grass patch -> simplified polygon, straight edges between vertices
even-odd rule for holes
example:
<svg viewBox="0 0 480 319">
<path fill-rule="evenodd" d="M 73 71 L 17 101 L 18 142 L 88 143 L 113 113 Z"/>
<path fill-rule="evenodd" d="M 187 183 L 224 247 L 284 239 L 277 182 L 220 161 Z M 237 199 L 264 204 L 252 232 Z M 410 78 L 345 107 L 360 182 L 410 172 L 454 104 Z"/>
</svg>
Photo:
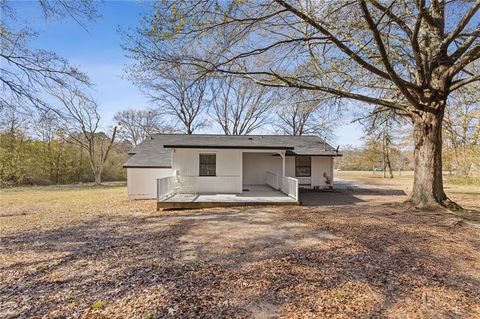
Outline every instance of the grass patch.
<svg viewBox="0 0 480 319">
<path fill-rule="evenodd" d="M 21 192 L 21 193 L 30 191 L 37 192 L 49 192 L 68 191 L 86 189 L 104 189 L 124 187 L 126 186 L 126 181 L 119 181 L 117 182 L 107 182 L 103 183 L 99 186 L 97 186 L 93 183 L 85 183 L 69 184 L 61 185 L 63 184 L 55 185 L 49 185 L 45 186 L 35 185 L 26 186 L 6 187 L 0 187 L 0 193 L 3 192 L 5 193 L 10 192 Z"/>
<path fill-rule="evenodd" d="M 466 177 L 455 175 L 451 175 L 446 177 L 446 181 L 451 184 L 458 185 L 473 185 L 480 186 L 480 178 L 478 177 Z"/>
<path fill-rule="evenodd" d="M 92 309 L 103 309 L 107 304 L 108 303 L 104 300 L 99 300 L 95 301 L 92 305 Z"/>
</svg>

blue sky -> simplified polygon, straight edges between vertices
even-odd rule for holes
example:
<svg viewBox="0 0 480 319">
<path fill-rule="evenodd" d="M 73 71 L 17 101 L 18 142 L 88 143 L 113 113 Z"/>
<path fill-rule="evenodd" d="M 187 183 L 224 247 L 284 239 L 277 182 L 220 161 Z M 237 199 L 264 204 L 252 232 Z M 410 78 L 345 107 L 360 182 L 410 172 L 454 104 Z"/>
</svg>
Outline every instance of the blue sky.
<svg viewBox="0 0 480 319">
<path fill-rule="evenodd" d="M 17 12 L 20 23 L 27 23 L 40 33 L 32 42 L 33 47 L 52 51 L 67 59 L 74 65 L 87 74 L 95 84 L 95 95 L 101 108 L 105 126 L 111 125 L 113 116 L 117 111 L 129 108 L 143 108 L 150 105 L 148 99 L 129 80 L 124 77 L 124 69 L 130 62 L 121 47 L 123 39 L 118 31 L 119 27 L 124 30 L 134 28 L 140 20 L 141 14 L 149 11 L 150 3 L 142 1 L 106 1 L 98 6 L 102 16 L 95 24 L 88 24 L 88 32 L 75 22 L 68 19 L 57 21 L 45 21 L 38 11 L 38 4 L 34 1 L 15 1 L 13 7 Z M 358 124 L 349 124 L 349 119 L 345 119 L 343 123 L 339 125 L 334 133 L 336 138 L 332 143 L 336 145 L 359 145 L 361 141 L 362 130 Z M 205 129 L 205 133 L 220 133 L 216 128 Z"/>
</svg>

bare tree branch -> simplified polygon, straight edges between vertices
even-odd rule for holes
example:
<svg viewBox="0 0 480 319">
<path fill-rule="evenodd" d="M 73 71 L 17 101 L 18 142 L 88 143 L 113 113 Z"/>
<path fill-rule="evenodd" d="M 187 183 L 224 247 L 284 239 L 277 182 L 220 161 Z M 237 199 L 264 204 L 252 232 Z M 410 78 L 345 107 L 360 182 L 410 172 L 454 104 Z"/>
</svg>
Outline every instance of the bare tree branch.
<svg viewBox="0 0 480 319">
<path fill-rule="evenodd" d="M 453 31 L 449 34 L 446 37 L 443 41 L 442 44 L 443 47 L 447 48 L 463 30 L 473 17 L 480 8 L 480 1 L 476 1 L 476 2 L 458 23 Z"/>
</svg>

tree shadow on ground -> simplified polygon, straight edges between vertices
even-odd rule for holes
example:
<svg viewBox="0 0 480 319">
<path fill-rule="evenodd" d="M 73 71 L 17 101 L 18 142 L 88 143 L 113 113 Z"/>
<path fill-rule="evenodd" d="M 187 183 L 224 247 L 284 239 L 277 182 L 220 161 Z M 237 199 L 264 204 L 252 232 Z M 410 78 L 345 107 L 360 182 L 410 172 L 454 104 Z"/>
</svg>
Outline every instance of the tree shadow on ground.
<svg viewBox="0 0 480 319">
<path fill-rule="evenodd" d="M 480 280 L 478 276 L 478 242 L 464 240 L 473 236 L 471 230 L 435 226 L 435 217 L 413 217 L 407 212 L 387 213 L 395 207 L 378 206 L 367 214 L 352 215 L 352 206 L 347 205 L 335 213 L 276 208 L 219 209 L 167 215 L 156 213 L 148 215 L 114 216 L 93 219 L 78 225 L 45 231 L 34 229 L 2 238 L 1 252 L 7 262 L 1 267 L 2 285 L 0 295 L 2 317 L 64 316 L 144 318 L 148 316 L 159 317 L 227 317 L 231 318 L 284 316 L 288 317 L 303 316 L 386 317 L 391 316 L 444 317 L 467 316 L 479 311 Z M 108 301 L 104 309 L 92 310 L 91 305 L 97 300 Z"/>
<path fill-rule="evenodd" d="M 318 190 L 320 191 L 306 189 L 300 190 L 300 201 L 303 206 L 324 206 L 351 205 L 364 202 L 366 202 L 358 196 L 366 195 L 383 196 L 405 196 L 406 194 L 403 190 L 391 189 L 382 189 L 360 188 L 356 188 L 352 189 Z"/>
</svg>

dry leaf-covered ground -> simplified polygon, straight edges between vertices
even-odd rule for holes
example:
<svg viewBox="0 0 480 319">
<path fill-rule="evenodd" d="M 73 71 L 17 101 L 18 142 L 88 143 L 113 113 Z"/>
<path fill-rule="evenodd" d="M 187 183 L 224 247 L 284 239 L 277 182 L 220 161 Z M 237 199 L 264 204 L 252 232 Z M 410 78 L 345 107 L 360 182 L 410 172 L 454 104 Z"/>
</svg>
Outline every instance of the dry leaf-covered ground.
<svg viewBox="0 0 480 319">
<path fill-rule="evenodd" d="M 305 205 L 300 207 L 262 207 L 156 212 L 152 201 L 127 201 L 125 187 L 51 187 L 0 191 L 1 262 L 0 267 L 0 318 L 61 318 L 65 317 L 100 318 L 245 318 L 473 318 L 480 317 L 480 229 L 444 212 L 427 212 L 408 209 L 400 205 L 406 194 L 398 185 L 372 185 L 365 183 L 333 192 L 304 192 L 301 197 Z M 476 189 L 457 195 L 475 206 L 480 192 Z"/>
</svg>

